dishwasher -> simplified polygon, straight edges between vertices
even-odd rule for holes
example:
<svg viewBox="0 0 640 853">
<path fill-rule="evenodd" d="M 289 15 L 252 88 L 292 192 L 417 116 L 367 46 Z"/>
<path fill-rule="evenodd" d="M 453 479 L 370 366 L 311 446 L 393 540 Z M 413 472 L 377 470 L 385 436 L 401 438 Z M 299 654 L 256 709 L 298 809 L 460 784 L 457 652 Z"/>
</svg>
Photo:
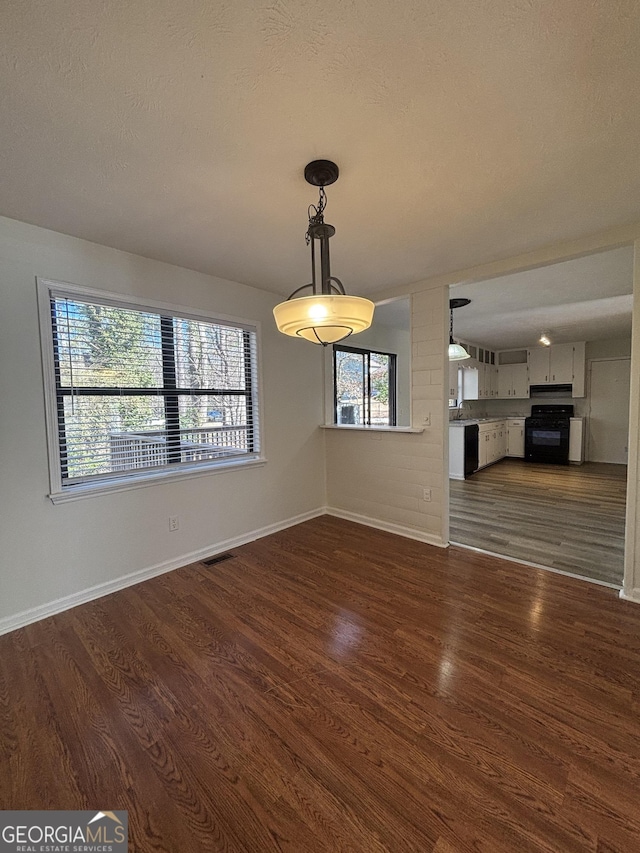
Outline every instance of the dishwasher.
<svg viewBox="0 0 640 853">
<path fill-rule="evenodd" d="M 479 464 L 479 428 L 478 424 L 466 424 L 464 427 L 464 477 L 466 478 L 478 470 Z"/>
</svg>

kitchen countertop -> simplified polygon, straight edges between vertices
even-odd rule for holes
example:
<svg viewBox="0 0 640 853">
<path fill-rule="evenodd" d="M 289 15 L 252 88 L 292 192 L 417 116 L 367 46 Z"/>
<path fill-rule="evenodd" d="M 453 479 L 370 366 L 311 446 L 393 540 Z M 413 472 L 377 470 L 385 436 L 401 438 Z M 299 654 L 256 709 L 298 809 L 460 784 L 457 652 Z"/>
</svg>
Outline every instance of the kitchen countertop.
<svg viewBox="0 0 640 853">
<path fill-rule="evenodd" d="M 526 416 L 507 415 L 503 416 L 498 416 L 478 418 L 468 419 L 454 419 L 449 421 L 449 426 L 456 425 L 464 426 L 467 425 L 478 424 L 490 422 L 501 422 L 513 418 L 520 418 Z"/>
</svg>

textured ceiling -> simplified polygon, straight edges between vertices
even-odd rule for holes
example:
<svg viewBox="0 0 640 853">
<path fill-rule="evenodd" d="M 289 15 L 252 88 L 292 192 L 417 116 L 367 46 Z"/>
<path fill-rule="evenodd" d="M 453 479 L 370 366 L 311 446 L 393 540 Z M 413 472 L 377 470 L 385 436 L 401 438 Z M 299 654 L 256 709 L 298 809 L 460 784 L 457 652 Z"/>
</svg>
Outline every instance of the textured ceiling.
<svg viewBox="0 0 640 853">
<path fill-rule="evenodd" d="M 332 269 L 352 292 L 365 293 L 482 263 L 640 219 L 640 17 L 637 0 L 404 0 L 400 3 L 377 0 L 255 0 L 132 0 L 128 4 L 111 0 L 3 0 L 0 9 L 0 214 L 154 258 L 285 293 L 310 279 L 305 237 L 307 207 L 317 196 L 301 175 L 307 161 L 320 157 L 337 160 L 341 177 L 328 191 L 327 219 L 338 228 L 332 243 Z"/>
<path fill-rule="evenodd" d="M 478 283 L 457 286 L 451 289 L 451 297 L 471 298 L 471 304 L 454 311 L 454 336 L 497 349 L 535 345 L 544 330 L 553 343 L 600 340 L 628 337 L 631 333 L 631 320 L 633 279 L 633 247 L 622 248 Z"/>
</svg>

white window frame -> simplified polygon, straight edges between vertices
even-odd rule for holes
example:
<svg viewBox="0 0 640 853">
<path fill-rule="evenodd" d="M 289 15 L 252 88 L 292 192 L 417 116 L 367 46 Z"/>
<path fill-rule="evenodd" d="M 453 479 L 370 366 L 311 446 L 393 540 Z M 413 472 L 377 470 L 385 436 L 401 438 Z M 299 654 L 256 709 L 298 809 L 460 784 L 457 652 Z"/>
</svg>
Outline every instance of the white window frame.
<svg viewBox="0 0 640 853">
<path fill-rule="evenodd" d="M 232 469 L 259 466 L 265 463 L 261 421 L 263 406 L 261 359 L 261 329 L 259 321 L 251 321 L 223 314 L 212 315 L 208 313 L 165 303 L 38 277 L 36 281 L 41 342 L 50 487 L 49 498 L 55 504 L 182 479 L 228 471 Z M 106 305 L 139 311 L 162 312 L 173 316 L 241 328 L 255 334 L 255 349 L 251 367 L 252 374 L 253 432 L 256 451 L 239 459 L 232 457 L 193 463 L 172 463 L 162 468 L 136 470 L 122 475 L 109 475 L 102 479 L 63 485 L 59 442 L 54 353 L 54 344 L 50 305 L 52 296 L 90 302 L 94 300 Z"/>
</svg>

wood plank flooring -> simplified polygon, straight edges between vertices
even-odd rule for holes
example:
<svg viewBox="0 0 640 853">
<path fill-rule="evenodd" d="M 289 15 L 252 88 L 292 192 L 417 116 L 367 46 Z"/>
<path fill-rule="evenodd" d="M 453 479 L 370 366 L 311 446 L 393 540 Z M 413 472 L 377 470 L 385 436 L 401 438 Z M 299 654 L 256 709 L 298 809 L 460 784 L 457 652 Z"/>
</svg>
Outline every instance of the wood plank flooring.
<svg viewBox="0 0 640 853">
<path fill-rule="evenodd" d="M 521 460 L 505 459 L 476 473 L 465 481 L 450 481 L 450 537 L 451 541 L 622 586 L 623 570 L 626 486 L 626 466 L 589 463 L 579 466 L 561 466 L 527 463 Z"/>
<path fill-rule="evenodd" d="M 234 558 L 209 567 L 194 564 L 0 637 L 0 809 L 125 809 L 129 812 L 130 850 L 139 853 L 271 853 L 384 853 L 632 853 L 640 850 L 640 607 L 618 599 L 616 591 L 458 548 L 440 549 L 325 516 L 236 549 Z"/>
</svg>

